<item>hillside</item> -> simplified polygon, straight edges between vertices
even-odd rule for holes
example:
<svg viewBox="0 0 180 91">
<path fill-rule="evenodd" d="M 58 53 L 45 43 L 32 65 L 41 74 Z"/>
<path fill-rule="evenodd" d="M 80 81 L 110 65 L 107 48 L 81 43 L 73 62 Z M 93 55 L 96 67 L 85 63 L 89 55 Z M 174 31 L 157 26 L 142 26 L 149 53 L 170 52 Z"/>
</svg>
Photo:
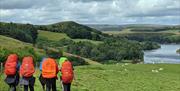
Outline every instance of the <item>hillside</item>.
<svg viewBox="0 0 180 91">
<path fill-rule="evenodd" d="M 71 38 L 76 39 L 84 39 L 97 40 L 101 40 L 101 36 L 102 38 L 103 36 L 101 32 L 87 26 L 80 24 L 77 23 L 72 21 L 65 21 L 67 22 L 63 22 L 47 25 L 36 25 L 37 29 L 42 30 L 54 32 L 65 33 Z"/>
<path fill-rule="evenodd" d="M 180 81 L 179 76 L 180 78 L 180 74 L 179 64 L 116 64 L 114 65 L 101 65 L 93 66 L 95 65 L 83 66 L 75 67 L 75 74 L 76 80 L 73 81 L 72 86 L 72 91 L 102 91 L 103 88 L 103 91 L 179 91 L 180 87 Z M 0 75 L 0 82 L 1 80 L 0 87 L 0 91 L 7 91 L 8 87 L 7 84 L 4 83 L 3 78 L 4 80 L 4 75 Z M 37 91 L 41 91 L 42 89 L 39 80 L 37 79 L 39 76 L 40 71 L 36 71 L 35 74 L 36 79 L 35 88 Z M 58 78 L 57 83 L 57 91 L 61 91 L 61 86 Z M 18 90 L 23 89 L 18 86 Z"/>
<path fill-rule="evenodd" d="M 32 46 L 32 44 L 23 42 L 16 39 L 15 39 L 8 37 L 0 35 L 0 44 L 1 42 L 0 47 L 2 47 L 10 49 L 22 48 L 23 47 L 30 46 L 28 47 Z"/>
<path fill-rule="evenodd" d="M 0 41 L 1 45 L 0 43 L 0 48 L 6 48 L 6 49 L 11 50 L 15 52 L 17 52 L 17 51 L 21 53 L 21 52 L 24 54 L 20 54 L 20 56 L 24 56 L 24 55 L 28 54 L 28 50 L 30 50 L 27 48 L 34 48 L 37 54 L 41 55 L 45 55 L 44 52 L 44 50 L 36 48 L 33 47 L 32 44 L 23 42 L 16 39 L 15 39 L 8 37 L 0 35 Z M 65 34 L 57 33 L 51 32 L 53 33 L 46 31 L 39 31 L 40 36 L 45 34 L 47 33 L 50 35 L 48 36 L 53 36 L 54 34 L 57 35 L 63 35 Z M 99 63 L 94 61 L 87 58 L 81 57 L 81 58 L 89 64 L 101 64 Z M 76 58 L 80 57 L 79 56 L 64 52 L 63 55 L 65 56 L 72 57 L 72 56 Z M 63 36 L 59 37 L 60 39 L 63 38 L 67 37 L 68 36 L 61 37 Z M 2 56 L 0 52 L 0 60 L 1 58 L 3 55 Z M 55 41 L 56 41 L 56 39 L 52 39 Z M 1 53 L 3 51 L 0 49 Z M 50 38 L 52 37 L 48 37 L 46 38 Z M 41 56 L 40 59 L 41 61 Z M 1 59 L 0 62 L 2 61 Z M 36 61 L 38 61 L 37 59 Z"/>
<path fill-rule="evenodd" d="M 145 32 L 163 32 L 167 33 L 172 32 L 170 33 L 174 32 L 178 32 L 176 33 L 180 32 L 180 25 L 163 25 L 147 24 L 128 24 L 126 25 L 86 25 L 88 26 L 96 29 L 100 31 L 102 31 L 106 33 L 112 33 L 110 32 L 115 33 L 132 33 L 136 32 L 134 33 L 140 32 L 138 33 Z"/>
<path fill-rule="evenodd" d="M 106 34 L 101 33 L 101 32 L 83 25 L 70 21 L 66 21 L 68 22 L 63 22 L 47 25 L 32 25 L 28 24 L 21 26 L 28 29 L 35 28 L 37 32 L 34 38 L 36 39 L 33 44 L 39 49 L 54 48 L 52 49 L 58 50 L 77 55 L 94 60 L 95 60 L 102 63 L 113 63 L 122 62 L 122 60 L 130 60 L 133 62 L 139 62 L 143 61 L 143 50 L 150 49 L 156 49 L 152 46 L 147 46 L 150 48 L 144 47 L 146 46 L 145 44 L 150 42 L 141 43 L 136 41 L 132 41 L 131 39 L 125 37 L 121 38 L 115 36 L 111 36 Z M 11 23 L 4 27 L 7 28 L 9 32 L 10 30 L 14 31 L 14 29 L 12 28 L 8 29 L 8 27 L 12 27 Z M 20 25 L 13 23 L 13 27 L 15 28 L 20 28 L 16 26 Z M 18 36 L 18 33 L 10 33 L 16 35 L 14 36 Z M 153 45 L 156 43 L 149 43 Z M 32 27 L 27 27 L 30 26 Z"/>
<path fill-rule="evenodd" d="M 92 42 L 90 43 L 96 44 L 103 43 L 101 41 L 97 41 L 88 39 L 73 39 L 68 36 L 66 35 L 68 34 L 63 33 L 59 33 L 47 31 L 39 30 L 38 33 L 38 38 L 44 38 L 48 40 L 55 41 L 57 42 L 63 39 L 71 40 L 75 42 L 79 42 L 83 41 L 81 42 L 85 41 Z"/>
<path fill-rule="evenodd" d="M 102 25 L 98 24 L 100 25 L 96 24 L 88 24 L 86 25 L 92 28 L 96 29 L 100 31 L 119 31 L 124 28 L 122 27 L 124 26 L 118 25 L 110 25 L 106 24 Z"/>
<path fill-rule="evenodd" d="M 70 37 L 69 37 L 64 33 L 58 33 L 47 31 L 39 30 L 38 33 L 38 37 L 41 37 L 49 39 L 47 40 L 58 41 L 65 38 L 66 39 L 70 39 Z"/>
<path fill-rule="evenodd" d="M 41 30 L 54 32 L 63 33 L 67 36 L 74 39 L 83 39 L 98 40 L 102 40 L 102 39 L 104 36 L 105 35 L 101 33 L 103 32 L 97 31 L 97 30 L 81 24 L 76 23 L 76 22 L 71 21 L 67 21 L 65 22 L 61 22 L 53 24 L 45 25 L 36 25 L 28 24 L 12 23 L 12 22 L 10 23 L 0 22 L 0 35 L 4 35 L 10 37 L 26 42 L 31 43 L 36 43 L 36 38 L 38 37 L 37 33 L 38 34 L 37 30 Z M 44 34 L 46 34 L 45 31 Z M 54 36 L 53 38 L 55 38 Z"/>
<path fill-rule="evenodd" d="M 178 25 L 161 25 L 145 24 L 132 24 L 128 25 L 116 25 L 116 27 L 120 27 L 118 31 L 113 30 L 109 29 L 111 30 L 107 30 L 103 31 L 102 29 L 102 32 L 108 34 L 112 36 L 117 37 L 120 39 L 125 38 L 129 40 L 133 40 L 141 42 L 146 41 L 156 42 L 159 43 L 163 44 L 170 43 L 174 43 L 179 44 L 180 42 L 180 26 Z M 114 27 L 112 26 L 108 25 L 110 26 L 108 27 Z M 103 27 L 102 25 L 101 27 Z"/>
</svg>

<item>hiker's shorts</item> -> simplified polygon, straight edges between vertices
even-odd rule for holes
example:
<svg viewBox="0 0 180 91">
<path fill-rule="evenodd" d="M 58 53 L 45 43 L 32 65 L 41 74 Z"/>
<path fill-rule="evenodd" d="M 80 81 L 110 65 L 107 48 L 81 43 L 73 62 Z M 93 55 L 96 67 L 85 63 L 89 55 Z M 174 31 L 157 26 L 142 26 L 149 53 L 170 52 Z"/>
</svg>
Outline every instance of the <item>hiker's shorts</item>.
<svg viewBox="0 0 180 91">
<path fill-rule="evenodd" d="M 19 75 L 17 71 L 16 75 L 12 76 L 7 76 L 4 81 L 9 85 L 13 85 L 17 86 L 19 82 Z"/>
</svg>

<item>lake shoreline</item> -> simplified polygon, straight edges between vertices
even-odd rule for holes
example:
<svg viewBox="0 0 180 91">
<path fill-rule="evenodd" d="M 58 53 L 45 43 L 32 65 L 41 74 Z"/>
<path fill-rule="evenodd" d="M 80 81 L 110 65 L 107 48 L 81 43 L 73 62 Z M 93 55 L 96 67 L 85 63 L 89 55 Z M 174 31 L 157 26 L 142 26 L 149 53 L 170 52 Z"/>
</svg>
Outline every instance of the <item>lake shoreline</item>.
<svg viewBox="0 0 180 91">
<path fill-rule="evenodd" d="M 175 64 L 173 63 L 177 64 L 176 63 L 180 64 L 180 60 L 178 59 L 180 59 L 180 55 L 177 53 L 175 52 L 180 48 L 180 44 L 161 44 L 161 48 L 150 50 L 144 51 L 144 62 L 145 64 L 150 63 L 154 64 L 155 63 L 164 63 Z"/>
</svg>

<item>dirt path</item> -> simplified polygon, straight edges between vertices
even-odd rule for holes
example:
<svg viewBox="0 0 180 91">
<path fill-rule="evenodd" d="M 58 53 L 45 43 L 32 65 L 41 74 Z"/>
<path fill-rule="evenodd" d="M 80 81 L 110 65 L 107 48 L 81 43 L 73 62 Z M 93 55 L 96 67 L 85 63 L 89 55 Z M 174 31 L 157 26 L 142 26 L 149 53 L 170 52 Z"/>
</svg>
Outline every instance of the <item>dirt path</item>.
<svg viewBox="0 0 180 91">
<path fill-rule="evenodd" d="M 66 56 L 71 56 L 78 57 L 83 59 L 91 65 L 102 65 L 102 64 L 96 61 L 94 61 L 90 59 L 86 58 L 76 55 L 64 52 L 63 54 Z"/>
</svg>

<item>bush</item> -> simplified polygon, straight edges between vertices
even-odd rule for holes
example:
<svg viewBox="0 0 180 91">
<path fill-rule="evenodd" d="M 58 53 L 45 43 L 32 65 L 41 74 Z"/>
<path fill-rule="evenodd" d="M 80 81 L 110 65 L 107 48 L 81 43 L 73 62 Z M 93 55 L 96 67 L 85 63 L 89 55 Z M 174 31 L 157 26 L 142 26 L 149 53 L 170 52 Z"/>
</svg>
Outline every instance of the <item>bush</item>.
<svg viewBox="0 0 180 91">
<path fill-rule="evenodd" d="M 179 48 L 176 52 L 179 54 L 180 54 L 180 50 Z"/>
<path fill-rule="evenodd" d="M 143 50 L 148 50 L 157 49 L 161 47 L 158 43 L 154 42 L 146 41 L 141 43 Z"/>
<path fill-rule="evenodd" d="M 63 52 L 62 51 L 51 48 L 47 48 L 46 51 L 47 56 L 51 57 L 56 59 L 61 57 L 63 54 Z"/>
<path fill-rule="evenodd" d="M 0 62 L 4 62 L 7 58 L 8 54 L 9 56 L 10 51 L 4 48 L 0 47 Z"/>
<path fill-rule="evenodd" d="M 83 59 L 79 57 L 70 56 L 68 57 L 67 57 L 69 61 L 71 61 L 74 67 L 75 66 L 84 65 L 88 65 L 88 63 Z"/>
</svg>

